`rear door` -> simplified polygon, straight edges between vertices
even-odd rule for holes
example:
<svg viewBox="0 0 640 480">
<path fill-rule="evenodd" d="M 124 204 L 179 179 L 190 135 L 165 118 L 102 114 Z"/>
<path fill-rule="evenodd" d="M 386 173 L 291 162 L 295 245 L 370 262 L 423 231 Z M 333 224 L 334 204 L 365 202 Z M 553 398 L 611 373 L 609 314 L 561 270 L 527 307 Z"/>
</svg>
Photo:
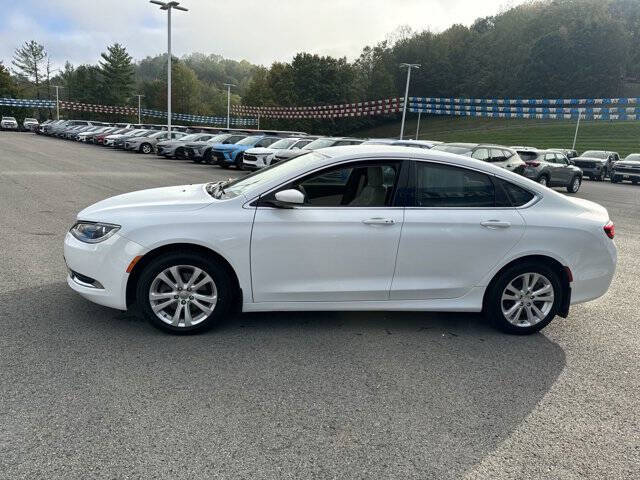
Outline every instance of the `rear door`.
<svg viewBox="0 0 640 480">
<path fill-rule="evenodd" d="M 563 154 L 559 153 L 555 153 L 558 175 L 559 179 L 558 183 L 564 186 L 569 184 L 573 175 L 573 171 L 570 167 L 567 158 Z"/>
<path fill-rule="evenodd" d="M 414 196 L 406 210 L 390 298 L 398 300 L 412 300 L 458 298 L 470 292 L 508 253 L 522 237 L 525 227 L 522 216 L 510 204 L 502 187 L 487 174 L 470 169 L 433 162 L 415 162 L 410 177 L 413 183 Z"/>
</svg>

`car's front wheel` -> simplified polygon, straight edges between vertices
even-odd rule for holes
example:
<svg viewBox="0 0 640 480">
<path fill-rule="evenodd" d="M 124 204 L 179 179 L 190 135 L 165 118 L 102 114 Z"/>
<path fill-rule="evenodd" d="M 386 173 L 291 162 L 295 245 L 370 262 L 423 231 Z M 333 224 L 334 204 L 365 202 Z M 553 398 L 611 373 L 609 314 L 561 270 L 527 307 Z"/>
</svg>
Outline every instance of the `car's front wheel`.
<svg viewBox="0 0 640 480">
<path fill-rule="evenodd" d="M 542 329 L 552 321 L 561 305 L 562 293 L 561 283 L 558 274 L 547 266 L 528 262 L 521 265 L 514 265 L 503 272 L 491 285 L 486 297 L 485 313 L 496 328 L 508 333 L 521 335 L 534 333 Z"/>
<path fill-rule="evenodd" d="M 152 150 L 152 146 L 150 144 L 146 143 L 145 143 L 141 145 L 140 150 L 142 153 L 146 154 L 150 154 Z"/>
<path fill-rule="evenodd" d="M 137 301 L 144 315 L 155 327 L 172 333 L 181 334 L 202 332 L 212 327 L 226 315 L 232 302 L 233 292 L 233 284 L 226 270 L 214 261 L 195 253 L 182 254 L 170 253 L 159 257 L 146 266 L 139 279 L 137 287 Z"/>
<path fill-rule="evenodd" d="M 581 179 L 579 176 L 575 176 L 567 186 L 566 188 L 567 188 L 568 193 L 577 193 L 580 188 L 581 184 Z"/>
</svg>

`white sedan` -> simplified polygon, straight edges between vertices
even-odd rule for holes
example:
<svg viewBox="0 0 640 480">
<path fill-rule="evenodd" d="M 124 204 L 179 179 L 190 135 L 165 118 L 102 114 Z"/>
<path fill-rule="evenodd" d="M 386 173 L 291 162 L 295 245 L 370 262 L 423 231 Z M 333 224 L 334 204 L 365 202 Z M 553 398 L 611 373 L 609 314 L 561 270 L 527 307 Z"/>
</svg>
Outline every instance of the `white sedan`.
<svg viewBox="0 0 640 480">
<path fill-rule="evenodd" d="M 123 310 L 136 303 L 153 325 L 177 334 L 208 329 L 238 305 L 244 311 L 361 310 L 484 312 L 494 325 L 507 333 L 526 334 L 540 330 L 557 315 L 567 317 L 570 305 L 602 297 L 612 281 L 616 263 L 614 228 L 605 209 L 598 204 L 562 195 L 515 174 L 482 161 L 437 151 L 375 145 L 339 147 L 314 151 L 233 181 L 143 190 L 106 199 L 82 210 L 63 243 L 70 287 L 93 302 Z"/>
</svg>

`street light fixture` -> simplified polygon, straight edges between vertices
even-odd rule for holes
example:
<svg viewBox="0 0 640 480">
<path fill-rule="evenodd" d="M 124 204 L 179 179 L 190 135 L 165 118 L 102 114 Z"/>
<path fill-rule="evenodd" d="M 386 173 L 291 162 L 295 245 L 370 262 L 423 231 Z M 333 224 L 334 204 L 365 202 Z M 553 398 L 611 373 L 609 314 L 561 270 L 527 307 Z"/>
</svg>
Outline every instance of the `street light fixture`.
<svg viewBox="0 0 640 480">
<path fill-rule="evenodd" d="M 409 88 L 411 72 L 411 68 L 419 69 L 421 65 L 419 64 L 415 64 L 401 63 L 399 68 L 407 68 L 407 77 L 406 86 L 403 105 L 403 110 L 401 126 L 400 139 L 401 141 L 403 138 L 406 113 L 407 105 L 409 100 L 408 97 Z"/>
<path fill-rule="evenodd" d="M 231 87 L 235 87 L 236 85 L 228 83 L 225 83 L 222 85 L 227 86 L 227 124 L 226 126 L 228 130 L 230 127 L 230 91 Z"/>
<path fill-rule="evenodd" d="M 166 10 L 168 15 L 168 77 L 167 100 L 167 130 L 170 139 L 171 129 L 171 56 L 172 58 L 171 49 L 171 13 L 172 9 L 184 11 L 188 11 L 188 9 L 179 6 L 179 2 L 175 1 L 164 2 L 157 0 L 150 0 L 150 3 L 160 5 L 160 10 Z"/>
</svg>

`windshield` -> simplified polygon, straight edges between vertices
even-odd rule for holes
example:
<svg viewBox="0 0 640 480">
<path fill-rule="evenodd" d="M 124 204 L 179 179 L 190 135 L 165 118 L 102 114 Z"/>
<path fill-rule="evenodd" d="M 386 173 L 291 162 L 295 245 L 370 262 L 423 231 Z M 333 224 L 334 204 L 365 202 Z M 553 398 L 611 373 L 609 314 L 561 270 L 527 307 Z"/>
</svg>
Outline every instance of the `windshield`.
<svg viewBox="0 0 640 480">
<path fill-rule="evenodd" d="M 15 121 L 16 121 L 15 117 L 3 117 L 4 120 Z"/>
<path fill-rule="evenodd" d="M 183 136 L 184 137 L 179 138 L 179 141 L 194 141 L 203 136 L 203 134 L 199 133 L 194 133 L 196 134 L 191 134 Z"/>
<path fill-rule="evenodd" d="M 159 131 L 161 132 L 158 132 L 148 135 L 149 138 L 156 138 L 160 137 L 165 136 L 167 132 L 163 131 Z"/>
<path fill-rule="evenodd" d="M 286 138 L 277 141 L 270 145 L 269 148 L 276 149 L 286 149 L 290 147 L 297 142 L 297 139 L 286 139 Z"/>
<path fill-rule="evenodd" d="M 145 130 L 143 130 L 136 133 L 132 133 L 131 137 L 137 137 L 148 136 L 151 131 Z"/>
<path fill-rule="evenodd" d="M 631 154 L 624 158 L 625 161 L 640 161 L 640 154 Z"/>
<path fill-rule="evenodd" d="M 603 151 L 585 151 L 581 156 L 581 157 L 585 157 L 603 159 L 607 159 L 608 157 L 608 153 Z"/>
<path fill-rule="evenodd" d="M 521 159 L 526 162 L 534 160 L 538 157 L 538 153 L 534 151 L 527 150 L 523 151 L 524 150 L 518 150 L 517 152 Z"/>
<path fill-rule="evenodd" d="M 231 134 L 219 134 L 207 140 L 206 142 L 210 144 L 222 143 L 223 142 L 232 136 Z"/>
<path fill-rule="evenodd" d="M 316 159 L 326 158 L 325 156 L 315 152 L 310 152 L 289 160 L 283 161 L 257 171 L 247 176 L 239 178 L 222 185 L 224 192 L 220 192 L 227 198 L 232 198 L 243 194 L 249 190 L 260 186 L 279 178 L 285 180 L 302 165 L 312 162 Z M 217 184 L 209 184 L 209 186 L 214 186 Z M 216 198 L 222 198 L 219 194 Z"/>
<path fill-rule="evenodd" d="M 336 139 L 330 138 L 319 138 L 310 143 L 304 147 L 304 149 L 311 150 L 313 150 L 332 146 L 336 143 Z"/>
<path fill-rule="evenodd" d="M 264 138 L 261 136 L 249 136 L 240 141 L 236 142 L 236 145 L 252 145 L 254 144 L 262 138 Z"/>
<path fill-rule="evenodd" d="M 435 150 L 462 155 L 469 155 L 473 148 L 468 147 L 449 145 L 435 145 L 432 150 Z"/>
</svg>

